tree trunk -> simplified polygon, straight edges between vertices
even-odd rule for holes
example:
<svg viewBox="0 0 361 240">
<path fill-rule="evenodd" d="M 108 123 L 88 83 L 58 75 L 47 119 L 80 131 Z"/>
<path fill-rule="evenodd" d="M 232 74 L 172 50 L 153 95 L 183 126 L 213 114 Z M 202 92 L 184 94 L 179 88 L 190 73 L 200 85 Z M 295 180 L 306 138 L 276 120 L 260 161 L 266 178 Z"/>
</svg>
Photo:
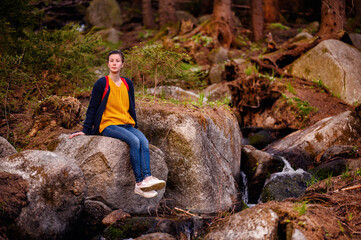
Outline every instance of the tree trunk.
<svg viewBox="0 0 361 240">
<path fill-rule="evenodd" d="M 151 0 L 142 0 L 142 9 L 143 25 L 147 28 L 154 29 L 155 27 L 155 25 L 153 13 L 151 4 Z"/>
<path fill-rule="evenodd" d="M 262 0 L 251 0 L 251 4 L 252 24 L 253 37 L 255 41 L 259 41 L 263 39 L 264 35 L 263 33 L 264 27 L 263 8 L 262 4 Z"/>
<path fill-rule="evenodd" d="M 166 24 L 173 23 L 177 22 L 177 20 L 175 8 L 175 0 L 159 0 L 159 22 L 160 26 L 162 26 Z"/>
<path fill-rule="evenodd" d="M 278 22 L 279 20 L 280 11 L 279 10 L 279 0 L 263 0 L 263 5 L 264 21 L 268 23 Z"/>
<path fill-rule="evenodd" d="M 326 35 L 335 35 L 339 32 L 343 30 L 344 30 L 346 17 L 345 10 L 345 0 L 322 0 L 321 13 L 321 24 L 320 29 L 318 33 L 319 36 Z"/>
<path fill-rule="evenodd" d="M 231 0 L 214 0 L 213 11 L 213 16 L 215 21 L 223 21 L 229 24 L 231 21 Z"/>
<path fill-rule="evenodd" d="M 231 15 L 231 0 L 214 0 L 213 11 L 213 32 L 212 36 L 214 41 L 216 41 L 216 45 L 220 45 L 228 49 L 230 46 L 233 40 L 233 27 Z"/>
</svg>

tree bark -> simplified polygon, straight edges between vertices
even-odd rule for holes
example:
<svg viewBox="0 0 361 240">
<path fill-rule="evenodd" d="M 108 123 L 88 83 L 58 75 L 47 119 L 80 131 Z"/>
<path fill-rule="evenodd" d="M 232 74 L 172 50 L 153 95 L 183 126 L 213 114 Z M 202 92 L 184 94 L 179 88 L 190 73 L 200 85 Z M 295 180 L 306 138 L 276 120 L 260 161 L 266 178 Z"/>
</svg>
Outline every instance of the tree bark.
<svg viewBox="0 0 361 240">
<path fill-rule="evenodd" d="M 151 0 L 142 0 L 142 9 L 143 25 L 147 28 L 154 29 L 155 27 L 155 25 L 153 13 L 151 4 Z"/>
<path fill-rule="evenodd" d="M 264 27 L 263 8 L 262 4 L 262 0 L 251 0 L 251 13 L 253 37 L 255 41 L 259 41 L 263 39 L 264 35 L 263 33 Z"/>
<path fill-rule="evenodd" d="M 212 18 L 213 16 L 213 32 L 212 36 L 217 45 L 220 45 L 228 49 L 230 46 L 233 40 L 233 27 L 231 15 L 231 0 L 214 0 L 213 11 Z"/>
<path fill-rule="evenodd" d="M 175 6 L 175 1 L 173 0 L 159 0 L 159 22 L 160 26 L 162 26 L 166 24 L 178 22 L 177 21 Z"/>
<path fill-rule="evenodd" d="M 279 20 L 280 11 L 279 10 L 279 0 L 263 0 L 263 5 L 264 21 L 268 23 L 278 22 Z"/>
<path fill-rule="evenodd" d="M 321 13 L 321 24 L 320 29 L 318 33 L 319 36 L 326 35 L 335 35 L 339 32 L 343 30 L 344 30 L 346 18 L 345 9 L 345 0 L 322 0 Z"/>
<path fill-rule="evenodd" d="M 227 23 L 228 24 L 230 24 L 231 20 L 231 0 L 214 0 L 213 11 L 213 16 L 215 21 L 223 21 Z"/>
</svg>

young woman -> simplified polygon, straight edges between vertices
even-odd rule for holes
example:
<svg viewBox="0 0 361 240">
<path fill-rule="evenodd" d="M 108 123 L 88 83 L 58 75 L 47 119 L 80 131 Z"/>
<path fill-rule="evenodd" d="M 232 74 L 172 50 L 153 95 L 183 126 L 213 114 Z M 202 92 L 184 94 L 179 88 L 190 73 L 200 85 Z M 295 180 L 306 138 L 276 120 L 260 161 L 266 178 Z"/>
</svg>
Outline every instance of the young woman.
<svg viewBox="0 0 361 240">
<path fill-rule="evenodd" d="M 136 181 L 135 188 L 135 193 L 147 198 L 155 197 L 158 193 L 154 190 L 159 190 L 165 187 L 165 181 L 157 179 L 151 175 L 150 167 L 149 142 L 141 131 L 137 130 L 137 122 L 135 110 L 134 90 L 132 81 L 126 78 L 120 77 L 120 71 L 124 64 L 124 56 L 121 51 L 115 50 L 108 53 L 108 61 L 109 75 L 105 77 L 100 78 L 94 85 L 88 109 L 86 115 L 86 119 L 83 126 L 83 131 L 74 133 L 69 136 L 70 139 L 76 136 L 83 135 L 91 135 L 98 134 L 119 139 L 127 143 L 130 149 L 130 158 Z"/>
</svg>

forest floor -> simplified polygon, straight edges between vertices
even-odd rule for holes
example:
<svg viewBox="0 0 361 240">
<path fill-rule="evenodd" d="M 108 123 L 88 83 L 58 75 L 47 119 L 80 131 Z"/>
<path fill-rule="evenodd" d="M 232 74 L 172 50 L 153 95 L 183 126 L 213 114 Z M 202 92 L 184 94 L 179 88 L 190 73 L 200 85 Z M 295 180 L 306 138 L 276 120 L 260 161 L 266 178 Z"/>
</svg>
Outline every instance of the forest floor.
<svg viewBox="0 0 361 240">
<path fill-rule="evenodd" d="M 320 233 L 326 239 L 351 239 L 350 235 L 355 239 L 361 239 L 360 236 L 361 227 L 358 222 L 360 217 L 360 188 L 353 190 L 341 192 L 334 192 L 338 189 L 345 185 L 345 180 L 340 177 L 336 178 L 332 178 L 332 183 L 328 189 L 324 194 L 318 194 L 320 187 L 318 186 L 313 188 L 318 190 L 308 190 L 308 194 L 302 200 L 307 201 L 308 207 L 305 216 L 299 213 L 295 215 L 295 209 L 282 204 L 274 203 L 268 203 L 274 208 L 278 208 L 283 214 L 285 223 L 291 221 L 294 225 L 302 228 L 306 236 L 310 239 Z M 8 123 L 4 120 L 0 121 L 0 135 L 4 137 L 8 137 L 13 145 L 19 151 L 31 149 L 42 150 L 54 150 L 58 141 L 57 139 L 60 134 L 68 134 L 82 129 L 81 122 L 85 117 L 85 113 L 90 97 L 90 91 L 78 96 L 74 96 L 81 102 L 82 108 L 74 107 L 73 115 L 65 117 L 62 113 L 62 109 L 56 109 L 50 105 L 42 105 L 39 111 L 39 106 L 31 107 L 29 106 L 25 112 L 10 114 Z M 299 98 L 308 101 L 310 105 L 318 109 L 310 115 L 309 120 L 304 127 L 309 126 L 326 117 L 332 116 L 348 110 L 353 110 L 353 107 L 345 103 L 338 98 L 318 87 L 313 83 L 298 79 L 292 79 L 292 85 Z M 123 35 L 122 39 L 127 47 L 133 46 L 139 43 L 139 31 L 136 27 L 134 31 L 130 31 Z M 288 34 L 283 30 L 281 36 L 274 32 L 274 37 L 279 43 L 285 41 L 295 33 L 295 29 L 291 29 Z M 78 120 L 77 124 L 70 124 L 64 123 L 64 119 L 70 121 Z M 322 205 L 323 211 L 311 204 L 310 202 Z M 359 176 L 353 175 L 353 181 L 361 181 Z M 319 230 L 314 224 L 321 222 L 323 223 Z M 361 147 L 361 140 L 354 144 Z M 285 84 L 291 79 L 283 79 Z M 333 221 L 328 221 L 331 215 Z M 71 107 L 76 105 L 69 104 Z M 283 205 L 284 209 L 280 209 Z M 338 226 L 337 230 L 334 226 Z"/>
<path fill-rule="evenodd" d="M 29 106 L 24 112 L 10 114 L 8 123 L 4 120 L 0 121 L 0 135 L 9 139 L 12 144 L 16 147 L 18 151 L 30 149 L 52 150 L 59 134 L 68 134 L 72 132 L 81 130 L 81 120 L 85 120 L 85 113 L 90 97 L 90 91 L 73 96 L 81 102 L 82 106 L 80 117 L 73 110 L 73 116 L 67 116 L 73 124 L 64 123 L 64 116 L 59 113 L 60 109 L 57 110 L 50 106 L 43 106 L 44 112 L 39 110 L 39 106 Z M 307 102 L 317 110 L 308 115 L 308 119 L 303 128 L 311 125 L 324 118 L 336 115 L 348 110 L 353 110 L 354 107 L 347 104 L 318 86 L 314 83 L 295 78 L 278 78 L 282 85 L 286 85 L 291 82 L 297 97 L 302 100 Z M 137 45 L 142 41 L 140 32 L 144 30 L 138 27 L 133 27 L 131 31 L 125 31 L 121 39 L 122 43 L 127 47 L 131 47 Z M 297 29 L 281 30 L 272 30 L 274 40 L 279 44 L 286 41 L 297 33 Z M 285 110 L 283 118 L 292 120 L 293 116 Z M 244 54 L 250 57 L 256 54 L 245 49 Z M 79 120 L 78 124 L 74 124 L 75 120 Z M 239 50 L 238 54 L 243 53 Z M 357 143 L 361 148 L 361 144 Z"/>
</svg>

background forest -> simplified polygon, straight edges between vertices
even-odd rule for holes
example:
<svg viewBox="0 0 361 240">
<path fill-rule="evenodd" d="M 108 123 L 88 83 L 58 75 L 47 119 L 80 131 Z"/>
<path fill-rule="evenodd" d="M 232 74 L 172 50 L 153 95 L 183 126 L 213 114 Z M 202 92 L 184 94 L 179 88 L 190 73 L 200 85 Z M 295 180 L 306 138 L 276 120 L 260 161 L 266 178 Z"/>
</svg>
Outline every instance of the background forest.
<svg viewBox="0 0 361 240">
<path fill-rule="evenodd" d="M 303 30 L 319 37 L 312 44 L 331 38 L 339 39 L 352 32 L 360 32 L 360 0 L 339 1 L 335 0 L 310 1 L 294 0 L 290 1 L 280 0 L 239 0 L 235 1 L 225 0 L 206 1 L 206 0 L 112 1 L 69 0 L 61 1 L 3 0 L 0 9 L 0 53 L 1 57 L 0 70 L 1 127 L 3 136 L 8 139 L 11 134 L 11 115 L 22 113 L 26 110 L 37 108 L 38 102 L 52 95 L 78 97 L 90 90 L 97 76 L 106 72 L 104 60 L 108 50 L 121 49 L 126 53 L 127 66 L 124 75 L 132 79 L 140 90 L 161 85 L 175 85 L 198 92 L 212 83 L 210 69 L 223 53 L 223 60 L 240 58 L 247 59 L 277 50 L 290 38 Z M 277 63 L 271 66 L 263 64 L 264 70 L 270 74 L 280 73 L 280 69 L 293 61 L 301 52 L 294 55 L 290 54 L 277 57 Z M 250 68 L 243 70 L 247 75 L 254 71 Z M 231 72 L 223 80 L 232 81 Z"/>
<path fill-rule="evenodd" d="M 361 239 L 361 156 L 360 152 L 361 142 L 361 0 L 107 0 L 0 0 L 0 239 L 265 239 Z M 126 56 L 122 75 L 133 80 L 135 86 L 137 119 L 151 146 L 152 174 L 168 182 L 153 200 L 134 195 L 134 182 L 128 155 L 128 146 L 123 142 L 100 136 L 85 136 L 69 139 L 69 133 L 81 131 L 94 82 L 108 73 L 106 58 L 108 51 L 121 49 Z"/>
</svg>

